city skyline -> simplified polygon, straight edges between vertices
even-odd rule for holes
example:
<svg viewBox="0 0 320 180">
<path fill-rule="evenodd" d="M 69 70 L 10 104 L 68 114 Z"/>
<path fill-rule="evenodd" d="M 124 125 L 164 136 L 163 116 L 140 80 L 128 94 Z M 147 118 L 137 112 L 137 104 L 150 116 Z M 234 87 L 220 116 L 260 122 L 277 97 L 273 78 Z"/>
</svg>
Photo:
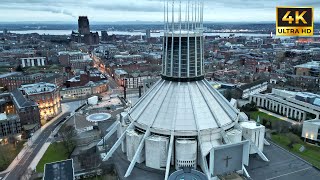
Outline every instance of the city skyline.
<svg viewBox="0 0 320 180">
<path fill-rule="evenodd" d="M 94 22 L 140 21 L 163 21 L 163 0 L 141 0 L 133 2 L 129 0 L 120 0 L 116 1 L 112 0 L 103 2 L 96 0 L 89 1 L 79 0 L 58 0 L 54 1 L 50 0 L 2 0 L 0 7 L 1 12 L 0 17 L 0 22 L 22 22 L 26 21 L 45 22 L 56 21 L 71 22 L 75 22 L 78 16 L 87 16 Z M 245 2 L 240 0 L 233 0 L 229 1 L 215 0 L 217 1 L 206 0 L 204 13 L 206 21 L 211 22 L 271 22 L 275 20 L 275 6 L 313 6 L 315 9 L 315 21 L 319 22 L 317 7 L 320 7 L 320 2 L 315 0 L 300 2 L 296 2 L 285 0 L 280 0 L 276 2 L 272 2 L 264 0 L 260 0 L 256 1 L 252 0 L 245 0 Z"/>
</svg>

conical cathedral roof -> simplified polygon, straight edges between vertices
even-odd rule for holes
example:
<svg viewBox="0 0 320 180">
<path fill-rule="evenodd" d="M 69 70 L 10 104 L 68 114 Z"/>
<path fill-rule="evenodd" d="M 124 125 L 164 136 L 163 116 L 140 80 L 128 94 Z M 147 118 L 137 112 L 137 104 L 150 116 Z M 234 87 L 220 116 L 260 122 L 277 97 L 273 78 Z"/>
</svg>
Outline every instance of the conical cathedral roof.
<svg viewBox="0 0 320 180">
<path fill-rule="evenodd" d="M 133 107 L 129 112 L 129 117 L 131 121 L 134 121 L 136 127 L 143 129 L 146 129 L 150 127 L 152 133 L 169 134 L 174 129 L 175 135 L 184 136 L 190 136 L 197 135 L 199 131 L 208 131 L 212 132 L 216 129 L 218 133 L 222 127 L 225 130 L 233 127 L 237 120 L 239 111 L 233 107 L 231 105 L 224 97 L 205 80 L 188 82 L 177 82 L 164 80 L 162 79 L 157 82 Z"/>
</svg>

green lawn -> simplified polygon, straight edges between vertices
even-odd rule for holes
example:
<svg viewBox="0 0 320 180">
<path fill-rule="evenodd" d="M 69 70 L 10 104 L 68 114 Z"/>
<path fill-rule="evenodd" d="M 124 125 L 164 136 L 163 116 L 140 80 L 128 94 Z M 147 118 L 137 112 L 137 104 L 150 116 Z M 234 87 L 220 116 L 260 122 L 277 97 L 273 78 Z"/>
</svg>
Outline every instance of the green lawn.
<svg viewBox="0 0 320 180">
<path fill-rule="evenodd" d="M 59 72 L 63 70 L 63 66 L 57 65 L 46 65 L 48 66 L 34 67 L 29 67 L 23 68 L 24 71 L 28 73 L 42 73 L 40 72 L 50 73 Z"/>
<path fill-rule="evenodd" d="M 2 73 L 6 73 L 10 72 L 10 68 L 9 70 L 10 67 L 0 67 L 0 75 Z"/>
<path fill-rule="evenodd" d="M 288 134 L 280 134 L 272 135 L 272 141 L 273 141 L 284 148 L 295 154 L 299 156 L 305 160 L 312 164 L 318 168 L 320 168 L 320 147 L 315 146 L 308 144 L 301 140 L 298 136 L 291 133 L 286 133 Z M 306 150 L 304 152 L 300 152 L 299 150 L 302 145 L 305 146 Z M 288 146 L 292 140 L 295 142 L 292 149 L 288 147 Z"/>
<path fill-rule="evenodd" d="M 282 120 L 278 118 L 271 115 L 267 114 L 263 112 L 258 111 L 255 111 L 247 113 L 249 114 L 251 119 L 256 120 L 257 120 L 258 116 L 260 117 L 260 121 L 262 121 L 264 119 L 268 119 L 273 122 L 274 121 L 282 121 Z"/>
<path fill-rule="evenodd" d="M 52 143 L 47 150 L 44 155 L 41 159 L 36 168 L 36 171 L 39 173 L 43 173 L 44 171 L 44 165 L 47 163 L 49 163 L 64 160 L 68 159 L 69 154 L 68 153 L 66 149 L 63 145 L 62 143 Z"/>
</svg>

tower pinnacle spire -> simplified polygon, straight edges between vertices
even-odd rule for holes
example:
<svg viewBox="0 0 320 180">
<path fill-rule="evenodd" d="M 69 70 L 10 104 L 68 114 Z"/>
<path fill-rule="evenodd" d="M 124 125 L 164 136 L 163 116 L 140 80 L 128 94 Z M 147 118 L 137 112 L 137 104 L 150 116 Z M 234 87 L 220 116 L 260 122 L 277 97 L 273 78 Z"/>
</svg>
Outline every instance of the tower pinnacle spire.
<svg viewBox="0 0 320 180">
<path fill-rule="evenodd" d="M 199 80 L 204 78 L 203 65 L 204 54 L 203 51 L 203 0 L 164 0 L 164 38 L 162 78 L 165 79 L 175 81 L 192 81 Z M 184 21 L 182 17 L 186 17 Z"/>
</svg>

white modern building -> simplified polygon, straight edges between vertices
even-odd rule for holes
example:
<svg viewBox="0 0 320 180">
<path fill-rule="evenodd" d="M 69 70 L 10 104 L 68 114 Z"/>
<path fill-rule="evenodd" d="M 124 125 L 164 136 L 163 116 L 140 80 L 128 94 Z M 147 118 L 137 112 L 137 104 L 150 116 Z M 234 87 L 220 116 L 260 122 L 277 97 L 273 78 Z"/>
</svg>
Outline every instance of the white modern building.
<svg viewBox="0 0 320 180">
<path fill-rule="evenodd" d="M 23 68 L 28 67 L 43 66 L 47 65 L 46 64 L 46 58 L 44 57 L 30 57 L 28 58 L 22 58 L 20 59 L 20 63 Z"/>
<path fill-rule="evenodd" d="M 110 131 L 97 145 L 103 145 L 111 135 L 117 132 L 119 138 L 103 158 L 104 161 L 108 160 L 120 146 L 130 164 L 123 177 L 129 177 L 136 163 L 143 163 L 150 168 L 163 170 L 165 174 L 164 179 L 167 180 L 171 169 L 179 170 L 186 167 L 196 169 L 200 168 L 208 179 L 217 179 L 217 176 L 232 173 L 242 173 L 248 176 L 245 166 L 249 164 L 249 153 L 257 153 L 263 160 L 268 161 L 262 151 L 264 142 L 264 127 L 260 125 L 246 125 L 245 121 L 249 124 L 247 116 L 234 107 L 215 89 L 204 79 L 203 26 L 203 1 L 193 0 L 189 1 L 183 1 L 180 8 L 180 0 L 173 3 L 165 2 L 165 19 L 169 19 L 165 22 L 163 67 L 162 78 L 149 89 L 127 113 L 123 113 Z M 186 20 L 181 19 L 170 22 L 168 20 L 187 16 Z M 167 12 L 171 9 L 180 9 L 180 11 L 171 13 Z M 257 134 L 259 138 L 251 138 Z M 171 7 L 176 3 L 177 8 Z M 187 7 L 183 11 L 181 7 Z M 193 15 L 191 20 L 191 10 Z"/>
<path fill-rule="evenodd" d="M 62 88 L 60 91 L 60 96 L 64 99 L 74 99 L 87 97 L 87 96 L 99 94 L 107 91 L 108 89 L 108 82 L 107 80 L 103 80 L 103 81 L 94 82 L 90 82 L 84 86 L 73 87 L 69 88 Z"/>
<path fill-rule="evenodd" d="M 314 143 L 320 143 L 320 120 L 318 119 L 314 119 L 316 120 L 311 120 L 303 122 L 302 137 L 306 139 L 306 141 Z"/>
<path fill-rule="evenodd" d="M 303 92 L 295 92 L 276 89 L 272 89 L 272 93 L 264 94 L 257 94 L 250 96 L 250 102 L 256 103 L 258 107 L 271 111 L 283 116 L 296 120 L 300 122 L 303 121 L 310 119 L 320 118 L 320 96 L 315 94 Z"/>
<path fill-rule="evenodd" d="M 258 81 L 241 86 L 238 88 L 241 92 L 242 93 L 242 97 L 243 99 L 247 99 L 252 95 L 260 93 L 266 91 L 268 87 L 268 81 L 264 80 L 260 80 L 262 81 Z"/>
</svg>

